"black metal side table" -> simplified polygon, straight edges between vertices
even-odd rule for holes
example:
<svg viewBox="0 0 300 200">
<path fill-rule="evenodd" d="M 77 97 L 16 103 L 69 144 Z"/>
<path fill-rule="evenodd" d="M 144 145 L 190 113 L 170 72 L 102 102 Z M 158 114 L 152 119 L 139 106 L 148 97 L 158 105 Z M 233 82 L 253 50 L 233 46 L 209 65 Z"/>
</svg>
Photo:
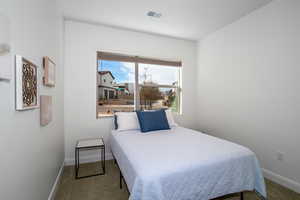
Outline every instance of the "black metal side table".
<svg viewBox="0 0 300 200">
<path fill-rule="evenodd" d="M 103 138 L 96 138 L 94 139 L 86 139 L 77 141 L 77 143 L 75 149 L 75 178 L 77 179 L 90 177 L 94 176 L 103 175 L 105 174 L 105 146 Z M 79 172 L 80 159 L 79 155 L 80 151 L 85 150 L 97 150 L 98 148 L 101 152 L 100 155 L 100 159 L 101 163 L 102 171 L 98 173 L 84 176 L 78 176 Z"/>
</svg>

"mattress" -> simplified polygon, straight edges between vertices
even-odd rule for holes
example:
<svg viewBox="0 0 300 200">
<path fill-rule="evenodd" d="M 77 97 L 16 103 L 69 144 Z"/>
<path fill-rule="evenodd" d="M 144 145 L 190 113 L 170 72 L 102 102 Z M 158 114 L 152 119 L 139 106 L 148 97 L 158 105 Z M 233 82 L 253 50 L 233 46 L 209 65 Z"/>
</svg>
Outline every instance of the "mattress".
<svg viewBox="0 0 300 200">
<path fill-rule="evenodd" d="M 127 184 L 130 194 L 129 200 L 206 200 L 229 194 L 244 191 L 257 191 L 261 196 L 266 197 L 266 191 L 264 181 L 258 161 L 254 153 L 247 148 L 240 145 L 189 129 L 181 127 L 174 127 L 170 130 L 165 130 L 146 133 L 142 133 L 138 130 L 122 131 L 112 131 L 110 139 L 112 153 L 116 159 Z"/>
</svg>

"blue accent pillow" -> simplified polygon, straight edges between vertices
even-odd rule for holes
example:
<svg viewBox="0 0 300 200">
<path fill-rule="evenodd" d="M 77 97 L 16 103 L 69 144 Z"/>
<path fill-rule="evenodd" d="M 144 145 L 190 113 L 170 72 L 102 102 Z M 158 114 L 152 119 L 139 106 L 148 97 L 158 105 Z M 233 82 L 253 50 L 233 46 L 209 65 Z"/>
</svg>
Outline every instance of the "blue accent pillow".
<svg viewBox="0 0 300 200">
<path fill-rule="evenodd" d="M 156 110 L 154 111 L 136 111 L 140 126 L 141 130 L 141 132 L 146 132 L 158 130 L 166 130 L 170 129 L 166 115 L 165 110 Z"/>
</svg>

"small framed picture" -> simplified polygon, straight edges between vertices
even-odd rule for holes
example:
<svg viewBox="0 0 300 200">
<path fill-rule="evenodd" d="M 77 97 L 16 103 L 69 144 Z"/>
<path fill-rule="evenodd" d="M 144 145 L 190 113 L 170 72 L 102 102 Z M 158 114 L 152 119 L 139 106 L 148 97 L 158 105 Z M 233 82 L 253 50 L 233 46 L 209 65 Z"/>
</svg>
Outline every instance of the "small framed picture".
<svg viewBox="0 0 300 200">
<path fill-rule="evenodd" d="M 42 95 L 40 97 L 40 122 L 41 126 L 45 126 L 49 124 L 52 120 L 52 96 Z"/>
<path fill-rule="evenodd" d="M 44 75 L 43 79 L 43 83 L 45 86 L 54 87 L 55 85 L 55 70 L 56 64 L 48 57 L 44 57 L 43 59 Z"/>
<path fill-rule="evenodd" d="M 23 56 L 16 55 L 16 68 L 15 72 L 16 78 L 15 82 L 16 92 L 16 110 L 25 110 L 37 108 L 39 107 L 38 102 L 38 86 L 37 82 L 38 78 L 38 67 L 34 64 L 28 60 L 22 57 Z"/>
</svg>

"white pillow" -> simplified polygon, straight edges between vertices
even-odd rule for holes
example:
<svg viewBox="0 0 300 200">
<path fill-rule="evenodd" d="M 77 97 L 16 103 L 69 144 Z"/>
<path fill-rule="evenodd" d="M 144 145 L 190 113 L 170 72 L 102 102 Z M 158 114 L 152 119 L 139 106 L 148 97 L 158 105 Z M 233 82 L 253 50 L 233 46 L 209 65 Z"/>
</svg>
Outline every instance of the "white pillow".
<svg viewBox="0 0 300 200">
<path fill-rule="evenodd" d="M 170 110 L 165 110 L 166 116 L 170 127 L 173 127 L 178 126 L 175 121 L 173 117 L 172 111 Z"/>
<path fill-rule="evenodd" d="M 136 112 L 117 112 L 115 114 L 117 118 L 117 127 L 118 125 L 117 131 L 134 130 L 140 130 L 140 127 Z"/>
</svg>

